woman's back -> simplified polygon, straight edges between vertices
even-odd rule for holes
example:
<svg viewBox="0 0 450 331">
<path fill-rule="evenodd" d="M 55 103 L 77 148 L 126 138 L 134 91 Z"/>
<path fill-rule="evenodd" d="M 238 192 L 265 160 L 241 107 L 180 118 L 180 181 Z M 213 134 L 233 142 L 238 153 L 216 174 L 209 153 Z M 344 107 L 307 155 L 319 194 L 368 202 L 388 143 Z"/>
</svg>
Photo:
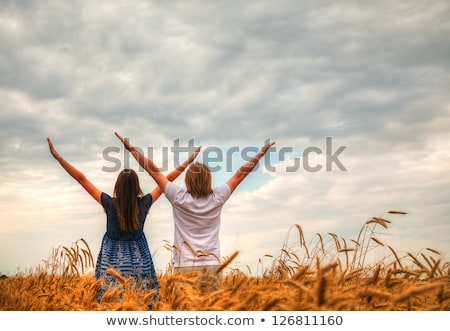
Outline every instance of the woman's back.
<svg viewBox="0 0 450 331">
<path fill-rule="evenodd" d="M 174 263 L 175 267 L 179 267 L 209 265 L 217 265 L 220 261 L 220 248 L 219 235 L 221 218 L 220 218 L 223 205 L 231 195 L 231 190 L 227 184 L 218 185 L 207 197 L 195 197 L 184 189 L 173 183 L 167 183 L 164 193 L 172 205 L 174 225 Z"/>
<path fill-rule="evenodd" d="M 138 209 L 139 210 L 138 215 L 139 228 L 135 230 L 125 231 L 121 230 L 120 225 L 118 218 L 117 211 L 114 204 L 114 200 L 111 196 L 104 192 L 103 192 L 101 196 L 101 202 L 107 217 L 107 224 L 106 231 L 109 237 L 113 239 L 120 240 L 136 240 L 143 235 L 143 229 L 148 212 L 152 203 L 152 198 L 151 194 L 147 194 L 142 197 L 137 197 Z"/>
</svg>

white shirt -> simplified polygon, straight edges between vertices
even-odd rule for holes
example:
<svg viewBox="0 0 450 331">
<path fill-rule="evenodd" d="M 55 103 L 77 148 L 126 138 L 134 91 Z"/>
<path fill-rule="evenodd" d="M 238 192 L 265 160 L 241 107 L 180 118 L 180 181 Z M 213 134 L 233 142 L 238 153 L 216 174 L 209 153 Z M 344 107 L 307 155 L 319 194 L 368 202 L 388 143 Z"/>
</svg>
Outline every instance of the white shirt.
<svg viewBox="0 0 450 331">
<path fill-rule="evenodd" d="M 219 236 L 222 206 L 231 195 L 231 190 L 227 184 L 222 184 L 213 189 L 213 193 L 205 198 L 195 198 L 184 189 L 169 181 L 165 188 L 164 194 L 172 205 L 174 224 L 174 267 L 186 267 L 206 265 L 218 265 L 221 261 Z"/>
</svg>

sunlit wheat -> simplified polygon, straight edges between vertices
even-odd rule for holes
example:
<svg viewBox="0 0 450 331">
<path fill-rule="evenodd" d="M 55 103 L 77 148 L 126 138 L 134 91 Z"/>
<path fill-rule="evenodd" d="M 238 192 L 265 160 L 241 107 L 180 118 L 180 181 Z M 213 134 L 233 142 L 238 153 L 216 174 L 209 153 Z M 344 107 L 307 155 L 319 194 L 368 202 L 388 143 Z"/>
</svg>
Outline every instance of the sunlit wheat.
<svg viewBox="0 0 450 331">
<path fill-rule="evenodd" d="M 239 253 L 235 252 L 221 261 L 218 271 L 222 275 L 216 288 L 205 291 L 198 283 L 198 279 L 208 280 L 215 279 L 216 275 L 174 274 L 169 266 L 164 274 L 159 274 L 160 296 L 153 306 L 154 310 L 254 310 L 417 310 L 450 310 L 450 263 L 442 260 L 442 254 L 435 249 L 427 248 L 414 252 L 398 253 L 392 246 L 379 239 L 378 229 L 386 230 L 392 222 L 383 217 L 373 217 L 364 223 L 356 239 L 344 239 L 333 233 L 317 234 L 308 242 L 301 226 L 297 224 L 290 228 L 278 253 L 269 252 L 259 259 L 259 267 L 263 270 L 255 277 L 232 265 Z M 118 280 L 116 285 L 108 289 L 100 301 L 96 301 L 96 294 L 102 283 L 93 276 L 94 260 L 88 244 L 83 238 L 68 247 L 62 246 L 52 250 L 50 256 L 34 269 L 11 276 L 0 277 L 0 310 L 147 310 L 155 294 L 154 290 L 147 291 L 133 283 L 133 279 L 124 277 L 113 268 L 107 272 Z M 371 261 L 369 254 L 376 251 L 383 258 Z M 208 252 L 196 251 L 189 244 L 185 243 L 198 256 L 210 255 Z M 162 247 L 168 250 L 178 249 L 165 240 Z M 405 215 L 408 213 L 389 210 L 389 214 Z M 263 260 L 272 261 L 264 268 Z"/>
</svg>

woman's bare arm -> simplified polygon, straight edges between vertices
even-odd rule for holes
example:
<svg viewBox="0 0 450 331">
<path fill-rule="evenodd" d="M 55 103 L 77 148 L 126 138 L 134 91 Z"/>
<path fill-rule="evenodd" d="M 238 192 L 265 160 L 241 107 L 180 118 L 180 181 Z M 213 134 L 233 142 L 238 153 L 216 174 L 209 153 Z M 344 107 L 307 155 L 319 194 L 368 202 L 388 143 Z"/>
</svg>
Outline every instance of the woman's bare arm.
<svg viewBox="0 0 450 331">
<path fill-rule="evenodd" d="M 50 151 L 53 156 L 61 165 L 66 171 L 70 175 L 78 182 L 79 182 L 84 189 L 101 205 L 101 191 L 87 179 L 85 175 L 80 171 L 73 166 L 60 155 L 56 150 L 50 138 L 47 138 L 48 143 Z"/>
<path fill-rule="evenodd" d="M 260 159 L 275 142 L 272 142 L 267 144 L 263 147 L 261 149 L 253 158 L 241 166 L 235 173 L 227 182 L 227 183 L 230 188 L 231 192 L 235 192 L 234 191 L 237 187 L 244 179 L 254 168 L 256 166 Z"/>
<path fill-rule="evenodd" d="M 169 181 L 173 181 L 175 179 L 186 169 L 187 165 L 193 161 L 200 151 L 201 147 L 198 147 L 196 151 L 182 164 L 174 170 L 166 177 L 159 169 L 155 163 L 151 160 L 147 158 L 142 154 L 135 148 L 129 144 L 130 143 L 115 131 L 115 135 L 121 140 L 125 147 L 133 156 L 138 162 L 149 174 L 155 181 L 161 191 L 159 195 L 161 195 Z M 158 192 L 155 192 L 155 196 L 159 197 Z"/>
<path fill-rule="evenodd" d="M 171 182 L 178 178 L 179 176 L 195 158 L 196 158 L 200 151 L 201 147 L 198 147 L 194 153 L 184 162 L 166 176 L 167 180 Z M 158 185 L 151 193 L 152 197 L 152 201 L 153 203 L 161 196 L 163 192 L 161 188 Z"/>
</svg>

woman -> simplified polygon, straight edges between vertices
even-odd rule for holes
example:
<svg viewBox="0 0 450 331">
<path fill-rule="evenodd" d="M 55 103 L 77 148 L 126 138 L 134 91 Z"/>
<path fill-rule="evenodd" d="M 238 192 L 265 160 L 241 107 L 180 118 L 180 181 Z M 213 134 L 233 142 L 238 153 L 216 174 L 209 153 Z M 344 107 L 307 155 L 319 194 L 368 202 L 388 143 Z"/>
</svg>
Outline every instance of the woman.
<svg viewBox="0 0 450 331">
<path fill-rule="evenodd" d="M 126 149 L 129 150 L 142 167 L 151 175 L 172 205 L 174 224 L 174 248 L 173 255 L 174 271 L 182 273 L 208 270 L 211 274 L 216 274 L 220 263 L 220 246 L 219 235 L 222 207 L 237 187 L 254 168 L 260 159 L 275 142 L 267 143 L 252 159 L 241 166 L 227 182 L 212 188 L 212 181 L 210 169 L 204 164 L 196 162 L 190 166 L 186 173 L 185 180 L 186 190 L 168 180 L 159 170 L 155 163 L 144 156 L 119 134 L 115 133 L 118 138 L 122 141 Z"/>
<path fill-rule="evenodd" d="M 96 279 L 103 279 L 104 285 L 98 292 L 97 297 L 99 301 L 107 288 L 116 283 L 116 278 L 107 272 L 108 268 L 113 268 L 126 278 L 133 277 L 137 286 L 146 291 L 151 289 L 155 290 L 154 301 L 159 296 L 159 284 L 146 238 L 143 229 L 145 221 L 151 205 L 163 194 L 158 186 L 150 193 L 144 195 L 139 183 L 139 179 L 135 171 L 131 169 L 125 169 L 120 172 L 115 183 L 113 197 L 101 191 L 87 179 L 83 173 L 74 167 L 56 151 L 51 140 L 47 138 L 51 154 L 72 177 L 104 208 L 107 220 L 106 232 L 103 237 L 99 254 L 96 262 L 95 275 Z M 175 180 L 198 155 L 199 149 L 186 161 L 165 177 L 169 181 Z M 148 308 L 153 308 L 151 303 Z"/>
</svg>

